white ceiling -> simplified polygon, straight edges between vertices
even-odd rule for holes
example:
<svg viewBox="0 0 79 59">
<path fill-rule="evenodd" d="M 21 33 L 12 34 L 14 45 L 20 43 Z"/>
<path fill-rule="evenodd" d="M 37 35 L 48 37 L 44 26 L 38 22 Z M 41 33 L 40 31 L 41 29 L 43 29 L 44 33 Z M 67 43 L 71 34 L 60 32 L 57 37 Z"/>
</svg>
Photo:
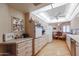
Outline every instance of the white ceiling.
<svg viewBox="0 0 79 59">
<path fill-rule="evenodd" d="M 67 11 L 68 10 L 68 6 L 70 5 L 68 3 L 64 3 L 63 5 L 60 5 L 61 3 L 56 3 L 54 7 L 54 4 L 53 5 L 51 4 L 47 6 L 47 8 L 46 7 L 41 8 L 41 9 L 37 10 L 35 12 L 33 12 L 35 14 L 36 13 L 36 15 L 42 16 L 40 18 L 43 18 L 44 20 L 49 23 L 54 23 L 54 22 L 62 22 L 63 20 L 66 21 L 65 18 L 66 17 Z M 45 8 L 49 10 L 45 10 Z M 56 4 L 59 6 L 56 6 Z M 60 6 L 59 5 L 60 5 Z M 55 6 L 56 6 L 56 7 Z M 44 9 L 44 10 L 43 9 Z M 45 10 L 45 11 L 44 11 Z M 60 17 L 61 16 L 61 17 Z"/>
<path fill-rule="evenodd" d="M 48 7 L 46 8 L 46 10 L 45 10 L 45 7 L 44 7 L 38 10 L 36 10 L 36 13 L 34 12 L 35 15 L 38 15 L 39 17 L 42 18 L 44 21 L 46 21 L 47 23 L 68 22 L 68 21 L 71 21 L 72 18 L 74 17 L 73 15 L 76 15 L 77 14 L 77 12 L 75 12 L 76 8 L 77 7 L 78 3 L 65 3 L 62 5 L 62 3 L 52 3 L 55 4 L 55 6 L 53 5 L 52 7 L 50 3 L 50 6 L 48 5 Z M 77 8 L 77 11 L 79 10 L 79 8 Z M 56 5 L 60 5 L 60 6 L 56 6 Z M 49 9 L 47 10 L 47 9 Z M 61 5 L 60 4 L 61 4 Z M 55 6 L 56 6 L 56 7 Z M 45 11 L 44 11 L 45 10 Z M 61 17 L 60 16 L 61 16 Z"/>
<path fill-rule="evenodd" d="M 58 8 L 53 8 L 50 10 L 44 12 L 51 20 L 55 18 L 57 16 L 65 17 L 66 16 L 66 12 L 68 4 L 65 4 L 65 5 L 57 7 Z"/>
<path fill-rule="evenodd" d="M 69 18 L 72 18 L 73 17 L 73 15 L 76 15 L 78 12 L 76 12 L 76 13 L 74 12 L 75 10 L 74 9 L 76 9 L 75 7 L 77 6 L 78 3 L 53 3 L 52 5 L 51 3 L 41 3 L 38 5 L 36 6 L 33 3 L 8 3 L 8 4 L 10 7 L 13 7 L 13 8 L 17 9 L 25 13 L 25 12 L 31 12 L 37 16 L 38 16 L 43 19 L 42 20 L 44 20 L 45 22 L 48 22 L 48 23 L 65 22 L 67 21 L 67 22 L 71 20 Z M 77 8 L 77 11 L 79 10 L 79 8 Z M 62 17 L 59 17 L 59 16 L 62 16 Z M 57 19 L 59 19 L 57 20 Z M 72 17 L 71 16 L 72 16 Z M 59 20 L 59 21 L 58 21 Z"/>
</svg>

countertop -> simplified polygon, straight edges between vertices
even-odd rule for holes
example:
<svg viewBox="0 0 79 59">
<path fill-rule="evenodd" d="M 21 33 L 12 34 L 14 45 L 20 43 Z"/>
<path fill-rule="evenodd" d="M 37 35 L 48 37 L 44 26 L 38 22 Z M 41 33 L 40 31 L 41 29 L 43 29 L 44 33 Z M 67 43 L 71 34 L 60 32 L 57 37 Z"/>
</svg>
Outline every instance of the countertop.
<svg viewBox="0 0 79 59">
<path fill-rule="evenodd" d="M 14 39 L 4 42 L 0 42 L 0 44 L 11 44 L 18 43 L 28 40 L 28 41 L 32 39 L 33 38 L 20 38 L 18 39 Z"/>
<path fill-rule="evenodd" d="M 79 43 L 79 35 L 68 34 L 66 35 L 72 38 L 72 39 Z"/>
</svg>

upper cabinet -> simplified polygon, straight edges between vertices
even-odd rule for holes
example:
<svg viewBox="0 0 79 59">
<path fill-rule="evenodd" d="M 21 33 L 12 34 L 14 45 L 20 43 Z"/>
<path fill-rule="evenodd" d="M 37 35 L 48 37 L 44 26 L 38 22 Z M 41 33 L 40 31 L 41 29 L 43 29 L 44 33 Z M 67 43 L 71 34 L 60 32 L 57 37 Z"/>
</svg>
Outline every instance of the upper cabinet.
<svg viewBox="0 0 79 59">
<path fill-rule="evenodd" d="M 73 13 L 73 18 L 71 22 L 71 28 L 74 29 L 78 29 L 79 27 L 79 3 L 78 5 L 74 12 Z"/>
<path fill-rule="evenodd" d="M 71 29 L 78 29 L 79 27 L 79 17 L 75 17 L 71 22 Z"/>
<path fill-rule="evenodd" d="M 79 26 L 79 17 L 74 18 L 71 22 L 71 28 L 74 29 L 78 28 Z"/>
</svg>

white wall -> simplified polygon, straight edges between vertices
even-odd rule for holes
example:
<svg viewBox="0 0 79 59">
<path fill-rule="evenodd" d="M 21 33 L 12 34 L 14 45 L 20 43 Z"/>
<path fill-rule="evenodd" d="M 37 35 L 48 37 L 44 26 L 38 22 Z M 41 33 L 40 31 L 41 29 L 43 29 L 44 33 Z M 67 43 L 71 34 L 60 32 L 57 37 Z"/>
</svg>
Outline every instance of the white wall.
<svg viewBox="0 0 79 59">
<path fill-rule="evenodd" d="M 11 30 L 11 19 L 9 13 L 8 6 L 5 4 L 0 4 L 0 41 L 2 41 L 2 34 L 8 32 L 12 31 Z"/>
<path fill-rule="evenodd" d="M 11 32 L 11 16 L 16 17 L 22 19 L 26 19 L 24 17 L 24 13 L 21 12 L 15 9 L 10 7 L 6 4 L 1 4 L 0 2 L 0 43 L 2 40 L 2 34 L 7 32 Z"/>
<path fill-rule="evenodd" d="M 21 12 L 11 7 L 9 7 L 10 16 L 19 18 L 20 19 L 24 19 L 24 13 Z"/>
<path fill-rule="evenodd" d="M 57 25 L 59 24 L 52 24 L 52 25 L 53 32 L 61 31 L 60 28 L 61 27 Z M 53 29 L 54 28 L 56 28 L 56 30 Z"/>
<path fill-rule="evenodd" d="M 59 27 L 57 23 L 51 24 L 53 28 L 55 28 L 57 29 L 52 31 L 54 32 L 61 31 L 62 33 L 63 29 L 63 25 L 64 26 L 70 25 L 69 26 L 71 25 L 70 22 L 62 22 L 64 23 L 59 23 Z"/>
</svg>

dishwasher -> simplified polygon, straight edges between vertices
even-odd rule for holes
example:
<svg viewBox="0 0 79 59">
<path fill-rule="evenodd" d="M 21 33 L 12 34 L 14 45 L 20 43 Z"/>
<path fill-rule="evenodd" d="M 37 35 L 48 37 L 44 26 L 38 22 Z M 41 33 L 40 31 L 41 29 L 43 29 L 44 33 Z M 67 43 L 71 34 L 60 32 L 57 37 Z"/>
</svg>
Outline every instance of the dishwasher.
<svg viewBox="0 0 79 59">
<path fill-rule="evenodd" d="M 79 42 L 76 42 L 76 56 L 79 56 Z"/>
</svg>

